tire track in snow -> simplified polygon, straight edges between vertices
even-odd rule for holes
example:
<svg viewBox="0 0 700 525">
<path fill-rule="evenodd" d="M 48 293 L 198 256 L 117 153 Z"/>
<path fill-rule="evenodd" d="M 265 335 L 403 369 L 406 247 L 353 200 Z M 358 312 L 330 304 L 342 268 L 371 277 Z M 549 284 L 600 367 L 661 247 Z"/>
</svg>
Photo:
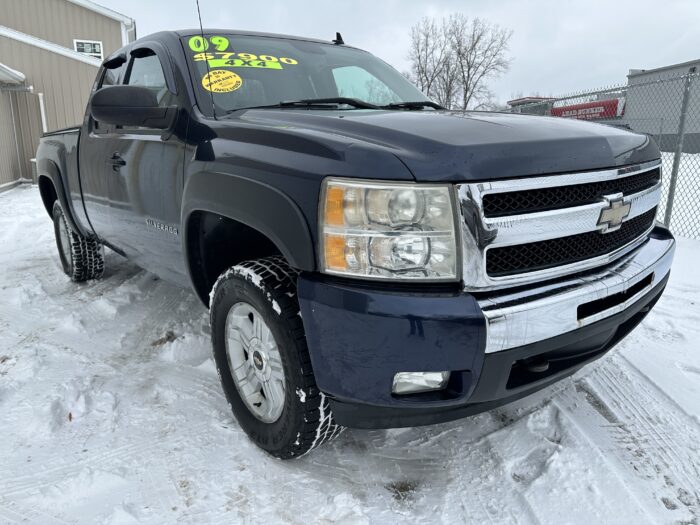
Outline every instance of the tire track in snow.
<svg viewBox="0 0 700 525">
<path fill-rule="evenodd" d="M 625 361 L 626 365 L 645 381 L 648 388 L 653 389 L 657 397 L 663 397 L 665 401 L 674 406 L 678 412 L 682 413 L 684 417 L 691 425 L 694 424 L 700 431 L 700 422 L 694 414 L 689 414 L 684 407 L 664 391 L 645 373 L 622 353 L 618 353 L 616 357 L 621 360 Z M 685 372 L 694 374 L 700 376 L 700 368 L 697 368 L 679 363 L 679 368 Z"/>
<path fill-rule="evenodd" d="M 688 431 L 688 427 L 697 427 L 695 420 L 690 418 L 683 412 L 685 422 L 678 417 L 678 412 L 665 405 L 662 412 L 656 411 L 652 413 L 653 408 L 659 407 L 658 397 L 650 392 L 650 387 L 656 389 L 645 376 L 630 368 L 624 371 L 637 376 L 634 382 L 638 388 L 629 390 L 621 388 L 619 379 L 622 375 L 622 368 L 613 373 L 609 367 L 601 367 L 600 372 L 601 385 L 612 393 L 612 399 L 624 400 L 625 407 L 632 413 L 623 415 L 628 427 L 639 429 L 642 437 L 649 437 L 656 446 L 652 448 L 645 447 L 645 452 L 656 452 L 659 460 L 673 473 L 673 477 L 684 478 L 685 483 L 695 495 L 697 500 L 700 493 L 700 472 L 697 461 L 698 443 L 691 440 L 682 437 L 694 434 Z M 686 442 L 679 446 L 677 442 L 679 438 Z M 696 452 L 694 458 L 689 452 Z M 630 396 L 630 391 L 634 392 L 634 396 Z M 638 417 L 631 419 L 630 415 Z M 628 385 L 633 382 L 628 380 Z"/>
<path fill-rule="evenodd" d="M 74 524 L 52 515 L 36 507 L 28 507 L 15 501 L 6 501 L 0 498 L 0 518 L 5 517 L 9 523 L 23 523 L 21 524 L 32 523 L 38 525 L 72 525 Z"/>
<path fill-rule="evenodd" d="M 469 516 L 469 521 L 475 523 L 508 524 L 539 524 L 540 522 L 527 499 L 508 473 L 503 459 L 492 445 L 491 438 L 502 432 L 508 432 L 517 424 L 543 408 L 546 403 L 539 402 L 521 409 L 515 416 L 510 416 L 508 407 L 494 410 L 477 418 L 491 418 L 491 426 L 484 432 L 480 432 L 474 440 L 463 444 L 449 461 L 458 485 L 458 490 L 451 490 L 445 495 L 443 505 L 446 510 L 455 507 L 462 508 L 462 516 Z M 444 520 L 449 521 L 449 511 L 445 515 Z M 498 502 L 508 501 L 508 505 L 503 505 Z"/>
<path fill-rule="evenodd" d="M 488 479 L 481 476 L 469 479 L 468 485 L 462 495 L 462 508 L 466 511 L 465 515 L 472 516 L 470 511 L 473 507 L 469 504 L 475 500 L 482 513 L 480 518 L 474 521 L 480 523 L 485 515 L 489 522 L 497 525 L 502 523 L 525 524 L 539 524 L 540 522 L 528 500 L 518 488 L 512 483 L 502 460 L 498 454 L 494 452 L 489 443 L 488 438 L 484 438 L 475 444 L 473 451 L 470 451 L 470 463 L 480 465 L 483 470 L 499 473 L 496 479 L 496 483 L 485 486 Z M 498 504 L 502 501 L 509 501 L 509 506 Z M 464 476 L 469 476 L 469 472 L 465 472 Z"/>
<path fill-rule="evenodd" d="M 144 455 L 149 452 L 160 447 L 160 443 L 152 442 L 147 444 L 135 444 L 125 445 L 105 452 L 93 454 L 82 458 L 76 453 L 71 461 L 61 458 L 54 460 L 54 464 L 35 472 L 18 476 L 14 476 L 10 482 L 0 483 L 0 491 L 6 496 L 11 496 L 15 497 L 38 493 L 39 489 L 54 485 L 56 480 L 80 472 L 83 468 L 99 466 L 100 470 L 108 470 L 110 466 L 118 467 L 127 459 L 139 455 Z"/>
<path fill-rule="evenodd" d="M 23 517 L 20 522 L 25 523 L 27 515 L 31 517 L 30 523 L 41 525 L 78 523 L 65 521 L 51 512 L 51 509 L 43 509 L 34 503 L 31 508 L 18 502 L 30 500 L 41 501 L 46 492 L 56 487 L 61 491 L 61 480 L 77 478 L 88 469 L 94 472 L 112 474 L 122 477 L 119 473 L 136 465 L 141 465 L 142 477 L 137 483 L 139 496 L 151 513 L 157 510 L 152 508 L 157 501 L 160 511 L 156 515 L 154 523 L 162 523 L 175 513 L 183 505 L 179 495 L 172 485 L 168 483 L 170 468 L 162 459 L 164 454 L 157 454 L 158 450 L 184 449 L 187 435 L 179 434 L 173 439 L 158 440 L 154 437 L 144 445 L 130 445 L 119 448 L 107 453 L 92 455 L 78 462 L 41 471 L 25 477 L 24 483 L 13 484 L 13 490 L 6 491 L 9 508 L 15 507 L 19 510 L 14 513 Z M 191 430 L 197 433 L 206 431 L 207 423 L 193 426 Z M 5 506 L 4 501 L 0 500 L 0 517 Z M 179 520 L 191 523 L 200 523 L 200 521 Z M 225 522 L 224 515 L 220 522 Z"/>
<path fill-rule="evenodd" d="M 624 477 L 618 474 L 608 463 L 605 453 L 593 444 L 575 419 L 566 413 L 560 403 L 574 390 L 569 382 L 569 388 L 563 389 L 537 410 L 516 421 L 512 427 L 489 435 L 486 440 L 492 447 L 501 469 L 493 475 L 502 487 L 510 488 L 514 493 L 500 494 L 493 499 L 496 505 L 508 500 L 507 510 L 513 511 L 513 503 L 517 502 L 519 507 L 529 509 L 529 515 L 522 517 L 520 512 L 516 512 L 510 522 L 520 522 L 546 523 L 579 521 L 586 516 L 588 520 L 608 523 L 653 523 L 645 518 L 644 508 L 640 503 L 628 507 L 626 519 L 611 513 L 606 503 L 609 494 L 615 494 L 615 499 L 629 503 L 637 498 L 625 487 Z M 499 516 L 496 522 L 506 521 L 504 516 Z M 568 505 L 561 502 L 569 501 Z"/>
<path fill-rule="evenodd" d="M 567 420 L 570 426 L 576 429 L 591 457 L 595 457 L 607 468 L 607 477 L 615 479 L 619 491 L 616 495 L 616 500 L 625 501 L 626 511 L 640 510 L 642 514 L 648 517 L 646 523 L 654 524 L 652 517 L 658 509 L 649 505 L 648 495 L 634 483 L 630 484 L 629 462 L 617 454 L 617 450 L 621 433 L 625 432 L 623 424 L 615 419 L 611 419 L 611 414 L 595 393 L 591 392 L 594 397 L 589 396 L 587 389 L 579 386 L 578 380 L 575 388 L 561 393 L 553 402 Z M 607 424 L 601 426 L 596 418 L 603 418 Z M 591 410 L 587 414 L 586 405 Z M 631 506 L 630 501 L 634 502 L 636 506 Z M 581 404 L 581 395 L 585 404 Z M 620 493 L 624 493 L 626 497 L 621 497 Z"/>
<path fill-rule="evenodd" d="M 634 369 L 624 366 L 626 361 L 612 355 L 583 378 L 576 380 L 578 396 L 566 391 L 556 402 L 591 443 L 592 448 L 598 451 L 625 485 L 634 499 L 652 516 L 662 513 L 679 521 L 698 518 L 697 489 L 700 478 L 697 474 L 698 446 L 693 439 L 696 434 L 694 423 L 690 425 L 693 431 L 688 432 L 688 416 L 673 405 L 662 404 L 661 411 L 653 409 L 659 406 L 658 398 L 649 390 L 649 384 L 643 376 L 635 373 Z M 594 414 L 603 419 L 605 424 L 596 423 L 580 406 L 581 395 Z"/>
</svg>

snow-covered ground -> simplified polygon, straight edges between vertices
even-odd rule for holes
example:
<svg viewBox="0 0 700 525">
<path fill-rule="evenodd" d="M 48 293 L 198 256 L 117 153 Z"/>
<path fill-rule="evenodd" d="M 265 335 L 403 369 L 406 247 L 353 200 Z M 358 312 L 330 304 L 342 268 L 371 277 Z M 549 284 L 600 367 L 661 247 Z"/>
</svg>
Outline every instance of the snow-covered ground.
<svg viewBox="0 0 700 525">
<path fill-rule="evenodd" d="M 255 523 L 598 523 L 699 523 L 700 514 L 700 241 L 681 240 L 670 285 L 652 315 L 611 354 L 564 382 L 510 406 L 464 420 L 431 427 L 386 431 L 346 431 L 337 441 L 297 461 L 283 462 L 270 458 L 249 443 L 229 411 L 211 361 L 206 310 L 189 291 L 166 284 L 110 252 L 105 280 L 79 285 L 70 283 L 60 271 L 50 220 L 42 209 L 37 188 L 22 187 L 0 195 L 0 523 L 54 524 Z"/>
</svg>

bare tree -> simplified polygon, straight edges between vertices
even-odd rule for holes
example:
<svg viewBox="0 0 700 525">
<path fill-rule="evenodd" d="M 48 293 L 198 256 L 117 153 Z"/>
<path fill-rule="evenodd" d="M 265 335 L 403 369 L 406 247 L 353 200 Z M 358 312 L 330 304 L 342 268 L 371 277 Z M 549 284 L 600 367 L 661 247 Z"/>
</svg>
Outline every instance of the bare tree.
<svg viewBox="0 0 700 525">
<path fill-rule="evenodd" d="M 459 69 L 454 58 L 454 54 L 450 48 L 447 54 L 442 68 L 435 82 L 434 93 L 437 102 L 441 105 L 448 108 L 454 108 L 461 92 L 461 87 Z"/>
<path fill-rule="evenodd" d="M 470 19 L 462 14 L 454 14 L 439 22 L 431 18 L 424 18 L 411 29 L 411 45 L 408 57 L 411 62 L 411 78 L 425 94 L 444 106 L 455 109 L 488 109 L 494 106 L 494 97 L 487 84 L 489 80 L 495 78 L 509 69 L 510 62 L 506 55 L 512 32 L 478 18 Z"/>
<path fill-rule="evenodd" d="M 421 90 L 426 93 L 432 93 L 436 87 L 436 83 L 441 75 L 446 65 L 450 60 L 450 53 L 448 36 L 433 18 L 424 17 L 419 23 L 411 28 L 411 45 L 408 58 L 411 62 L 411 77 Z"/>
</svg>

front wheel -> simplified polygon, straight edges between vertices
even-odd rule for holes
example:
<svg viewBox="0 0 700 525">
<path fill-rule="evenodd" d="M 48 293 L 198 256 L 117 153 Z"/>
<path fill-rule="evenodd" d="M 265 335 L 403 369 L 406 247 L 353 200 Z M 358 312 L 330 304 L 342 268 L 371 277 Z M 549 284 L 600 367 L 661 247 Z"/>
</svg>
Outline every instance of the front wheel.
<svg viewBox="0 0 700 525">
<path fill-rule="evenodd" d="M 327 398 L 319 391 L 314 378 L 296 293 L 297 272 L 291 268 L 282 257 L 269 257 L 239 264 L 224 272 L 213 287 L 210 304 L 211 329 L 214 357 L 225 394 L 240 425 L 250 438 L 260 447 L 278 458 L 287 459 L 298 457 L 338 435 L 342 429 L 334 421 Z"/>
</svg>

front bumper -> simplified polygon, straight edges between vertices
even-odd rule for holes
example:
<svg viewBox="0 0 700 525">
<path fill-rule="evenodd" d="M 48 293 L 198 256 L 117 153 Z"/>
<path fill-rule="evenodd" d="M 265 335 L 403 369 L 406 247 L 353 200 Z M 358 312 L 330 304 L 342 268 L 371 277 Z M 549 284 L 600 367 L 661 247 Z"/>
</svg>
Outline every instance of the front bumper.
<svg viewBox="0 0 700 525">
<path fill-rule="evenodd" d="M 299 299 L 317 384 L 329 398 L 337 423 L 358 428 L 386 428 L 437 423 L 484 411 L 527 395 L 571 374 L 587 363 L 603 355 L 640 322 L 660 296 L 668 279 L 675 243 L 667 229 L 657 226 L 643 245 L 611 265 L 577 276 L 514 290 L 476 294 L 462 292 L 420 293 L 365 287 L 326 280 L 316 274 L 302 274 L 299 280 Z M 436 371 L 451 370 L 449 385 L 443 391 L 401 396 L 392 396 L 391 387 L 394 374 L 402 371 Z"/>
</svg>

